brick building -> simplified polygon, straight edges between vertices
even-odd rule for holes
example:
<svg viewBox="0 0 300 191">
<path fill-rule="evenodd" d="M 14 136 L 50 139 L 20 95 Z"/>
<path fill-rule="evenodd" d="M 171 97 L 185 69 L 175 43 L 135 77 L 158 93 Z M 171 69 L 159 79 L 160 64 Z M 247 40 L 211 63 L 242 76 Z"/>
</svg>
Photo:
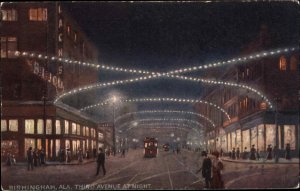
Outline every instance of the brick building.
<svg viewBox="0 0 300 191">
<path fill-rule="evenodd" d="M 58 2 L 54 3 L 50 2 L 42 3 L 4 3 L 1 8 L 1 18 L 2 18 L 0 34 L 1 40 L 1 77 L 2 81 L 1 86 L 2 103 L 1 124 L 1 157 L 5 156 L 8 152 L 15 154 L 18 160 L 23 160 L 29 147 L 45 150 L 47 159 L 52 160 L 57 159 L 59 149 L 70 149 L 74 157 L 80 147 L 85 152 L 97 147 L 99 140 L 98 136 L 104 133 L 98 126 L 98 122 L 89 117 L 79 113 L 77 110 L 70 108 L 68 110 L 54 105 L 53 101 L 56 96 L 63 91 L 72 89 L 76 87 L 93 83 L 98 82 L 98 74 L 97 70 L 83 66 L 62 63 L 57 59 L 40 59 L 30 56 L 31 53 L 38 54 L 49 57 L 65 58 L 77 60 L 84 62 L 92 62 L 97 63 L 98 59 L 98 50 L 91 42 L 72 18 Z M 75 107 L 88 104 L 88 101 L 95 95 L 91 94 L 82 98 L 77 97 L 69 98 L 68 103 Z M 16 56 L 16 50 L 24 56 Z"/>
<path fill-rule="evenodd" d="M 206 77 L 215 77 L 219 80 L 236 83 L 246 84 L 260 91 L 274 104 L 274 108 L 270 109 L 264 100 L 252 92 L 244 89 L 235 87 L 217 86 L 209 87 L 202 98 L 221 106 L 228 112 L 231 117 L 231 122 L 219 112 L 211 108 L 200 105 L 196 107 L 198 111 L 206 115 L 216 123 L 219 128 L 208 130 L 207 148 L 212 150 L 216 149 L 226 151 L 226 152 L 239 148 L 242 153 L 246 146 L 248 152 L 253 144 L 259 151 L 265 151 L 269 144 L 274 148 L 277 141 L 283 157 L 283 155 L 286 144 L 290 144 L 293 155 L 299 156 L 299 85 L 300 81 L 299 72 L 299 53 L 295 51 L 290 53 L 284 52 L 280 55 L 262 58 L 253 60 L 246 63 L 227 67 L 221 71 L 212 71 L 208 72 Z M 276 47 L 275 43 L 271 41 L 266 26 L 262 26 L 261 31 L 257 38 L 243 48 L 240 56 L 248 55 L 262 51 L 270 50 L 271 46 Z"/>
</svg>

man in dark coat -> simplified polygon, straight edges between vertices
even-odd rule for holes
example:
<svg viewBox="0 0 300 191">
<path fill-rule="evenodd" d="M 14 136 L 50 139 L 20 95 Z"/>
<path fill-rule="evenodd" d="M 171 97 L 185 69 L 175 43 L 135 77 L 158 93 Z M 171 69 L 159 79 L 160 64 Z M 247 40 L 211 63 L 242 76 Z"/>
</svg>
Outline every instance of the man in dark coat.
<svg viewBox="0 0 300 191">
<path fill-rule="evenodd" d="M 203 163 L 202 162 L 202 167 L 198 172 L 201 170 L 202 170 L 202 175 L 204 179 L 205 177 L 205 188 L 210 188 L 211 174 L 212 162 L 210 158 L 208 157 L 206 152 L 204 151 L 203 150 L 201 155 L 204 156 Z"/>
<path fill-rule="evenodd" d="M 291 160 L 291 156 L 290 151 L 291 151 L 290 144 L 286 144 L 286 150 L 285 157 L 287 160 Z"/>
<path fill-rule="evenodd" d="M 106 173 L 105 164 L 105 155 L 102 148 L 99 148 L 99 153 L 97 159 L 97 170 L 96 177 L 99 173 L 100 166 L 101 166 L 103 171 L 103 173 L 104 177 Z"/>
<path fill-rule="evenodd" d="M 27 150 L 27 158 L 28 166 L 28 170 L 30 170 L 30 167 L 32 171 L 33 169 L 33 156 L 32 147 L 28 147 L 30 148 Z"/>
<path fill-rule="evenodd" d="M 252 145 L 252 147 L 250 151 L 250 160 L 256 160 L 256 155 L 255 157 L 256 153 L 255 145 Z"/>
</svg>

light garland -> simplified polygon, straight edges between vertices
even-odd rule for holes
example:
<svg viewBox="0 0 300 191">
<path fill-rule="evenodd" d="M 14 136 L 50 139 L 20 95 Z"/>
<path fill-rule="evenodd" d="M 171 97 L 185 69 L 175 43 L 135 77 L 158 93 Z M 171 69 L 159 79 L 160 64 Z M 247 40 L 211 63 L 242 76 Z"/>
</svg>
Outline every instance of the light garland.
<svg viewBox="0 0 300 191">
<path fill-rule="evenodd" d="M 195 103 L 206 104 L 215 108 L 219 110 L 225 114 L 229 121 L 230 120 L 231 120 L 229 115 L 224 109 L 217 105 L 213 103 L 203 100 L 192 99 L 184 98 L 161 98 L 157 97 L 159 98 L 144 98 L 130 99 L 122 100 L 122 102 L 128 102 L 126 103 L 137 102 L 168 102 L 185 103 Z M 108 102 L 103 102 L 96 104 L 85 107 L 79 110 L 82 111 L 98 106 L 102 106 L 108 104 Z"/>
<path fill-rule="evenodd" d="M 121 119 L 131 115 L 133 114 L 137 114 L 154 113 L 173 113 L 186 114 L 195 115 L 206 120 L 215 128 L 216 126 L 214 122 L 212 120 L 205 116 L 201 114 L 193 112 L 186 111 L 170 110 L 144 110 L 146 111 L 133 112 L 127 113 L 117 117 L 115 120 L 115 123 Z"/>
</svg>

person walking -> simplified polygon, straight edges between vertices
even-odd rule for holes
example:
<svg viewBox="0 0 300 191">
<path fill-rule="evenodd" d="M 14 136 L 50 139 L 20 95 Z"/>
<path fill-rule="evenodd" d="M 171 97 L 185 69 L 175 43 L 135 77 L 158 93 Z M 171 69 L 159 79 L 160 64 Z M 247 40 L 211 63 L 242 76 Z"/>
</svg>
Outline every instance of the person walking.
<svg viewBox="0 0 300 191">
<path fill-rule="evenodd" d="M 256 155 L 255 157 L 256 153 L 255 145 L 252 145 L 252 147 L 250 151 L 250 160 L 256 160 Z"/>
<path fill-rule="evenodd" d="M 80 148 L 78 151 L 78 162 L 81 163 L 83 162 L 83 152 Z"/>
<path fill-rule="evenodd" d="M 214 158 L 212 162 L 212 169 L 213 174 L 212 175 L 211 188 L 214 189 L 220 189 L 224 188 L 224 181 L 222 179 L 221 173 L 224 168 L 224 166 L 220 158 L 219 157 L 219 152 L 215 151 L 214 153 L 213 151 Z"/>
<path fill-rule="evenodd" d="M 29 147 L 28 151 L 27 149 L 27 158 L 28 166 L 28 170 L 31 170 L 29 169 L 33 170 L 33 156 L 32 147 Z"/>
<path fill-rule="evenodd" d="M 260 158 L 259 149 L 257 149 L 256 153 L 256 157 L 258 161 Z"/>
<path fill-rule="evenodd" d="M 99 173 L 100 166 L 101 166 L 103 171 L 103 173 L 104 177 L 106 173 L 105 164 L 105 155 L 102 148 L 99 148 L 99 153 L 97 159 L 97 170 L 96 177 Z"/>
<path fill-rule="evenodd" d="M 41 149 L 39 157 L 40 157 L 40 162 L 41 166 L 43 163 L 45 166 L 45 154 L 43 149 Z"/>
<path fill-rule="evenodd" d="M 291 152 L 290 144 L 286 144 L 286 148 L 285 157 L 287 160 L 291 160 L 290 150 Z"/>
<path fill-rule="evenodd" d="M 277 144 L 274 148 L 274 153 L 275 163 L 278 163 L 279 159 L 279 150 Z"/>
<path fill-rule="evenodd" d="M 244 150 L 243 155 L 243 159 L 246 160 L 247 158 L 248 152 L 247 151 L 247 147 L 245 147 Z"/>
<path fill-rule="evenodd" d="M 233 148 L 232 153 L 232 159 L 235 160 L 236 158 L 236 153 L 235 148 Z"/>
<path fill-rule="evenodd" d="M 211 177 L 212 163 L 211 159 L 207 156 L 207 152 L 206 151 L 202 151 L 201 156 L 205 157 L 204 158 L 202 163 L 202 167 L 197 171 L 197 173 L 201 171 L 202 171 L 202 177 L 205 178 L 205 188 L 210 188 L 211 186 Z"/>
<path fill-rule="evenodd" d="M 239 161 L 240 155 L 240 150 L 238 146 L 236 153 L 237 158 Z"/>
<path fill-rule="evenodd" d="M 271 145 L 268 145 L 267 152 L 267 160 L 272 160 L 272 150 Z"/>
</svg>

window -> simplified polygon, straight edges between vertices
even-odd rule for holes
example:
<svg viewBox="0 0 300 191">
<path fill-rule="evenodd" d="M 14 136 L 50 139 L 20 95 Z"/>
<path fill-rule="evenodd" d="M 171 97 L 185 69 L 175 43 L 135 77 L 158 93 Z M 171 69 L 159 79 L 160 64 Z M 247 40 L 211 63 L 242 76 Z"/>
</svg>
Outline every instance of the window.
<svg viewBox="0 0 300 191">
<path fill-rule="evenodd" d="M 10 9 L 8 10 L 1 10 L 2 14 L 2 21 L 17 21 L 17 11 L 14 9 Z"/>
<path fill-rule="evenodd" d="M 292 71 L 296 71 L 297 69 L 297 58 L 293 55 L 290 59 L 290 70 Z"/>
<path fill-rule="evenodd" d="M 69 134 L 69 121 L 65 120 L 65 134 Z"/>
<path fill-rule="evenodd" d="M 86 136 L 89 136 L 89 127 L 86 127 Z"/>
<path fill-rule="evenodd" d="M 29 9 L 29 20 L 32 21 L 47 21 L 47 8 L 33 8 Z"/>
<path fill-rule="evenodd" d="M 83 136 L 85 136 L 86 128 L 87 127 L 83 126 Z"/>
<path fill-rule="evenodd" d="M 79 124 L 75 125 L 78 127 L 76 127 L 77 129 L 77 135 L 80 135 L 80 125 Z"/>
<path fill-rule="evenodd" d="M 60 120 L 56 120 L 56 134 L 61 134 L 61 129 Z"/>
<path fill-rule="evenodd" d="M 7 121 L 5 120 L 1 120 L 1 132 L 6 131 L 7 131 Z"/>
<path fill-rule="evenodd" d="M 72 134 L 76 134 L 76 124 L 74 123 L 72 123 Z"/>
<path fill-rule="evenodd" d="M 9 120 L 9 131 L 13 131 L 16 132 L 18 131 L 18 120 L 16 119 L 12 120 Z"/>
<path fill-rule="evenodd" d="M 279 62 L 279 69 L 283 71 L 285 71 L 287 68 L 287 62 L 285 57 L 283 56 L 281 56 Z"/>
<path fill-rule="evenodd" d="M 34 134 L 34 120 L 32 119 L 29 119 L 25 120 L 25 134 Z"/>
<path fill-rule="evenodd" d="M 15 37 L 1 37 L 1 58 L 14 58 L 15 56 L 15 51 L 17 51 L 17 38 Z"/>
<path fill-rule="evenodd" d="M 102 132 L 101 134 L 99 131 L 98 136 L 98 140 L 103 140 L 104 136 Z"/>
<path fill-rule="evenodd" d="M 37 122 L 37 134 L 44 134 L 44 120 L 42 119 L 38 119 Z"/>
<path fill-rule="evenodd" d="M 52 120 L 51 119 L 47 119 L 46 122 L 46 134 L 52 134 Z"/>
<path fill-rule="evenodd" d="M 27 156 L 26 157 L 27 153 L 26 151 L 30 148 L 28 147 L 32 147 L 32 150 L 36 149 L 35 148 L 35 139 L 25 138 L 25 144 L 24 145 L 25 149 L 24 147 L 25 151 L 24 153 L 25 155 L 26 158 Z"/>
</svg>

